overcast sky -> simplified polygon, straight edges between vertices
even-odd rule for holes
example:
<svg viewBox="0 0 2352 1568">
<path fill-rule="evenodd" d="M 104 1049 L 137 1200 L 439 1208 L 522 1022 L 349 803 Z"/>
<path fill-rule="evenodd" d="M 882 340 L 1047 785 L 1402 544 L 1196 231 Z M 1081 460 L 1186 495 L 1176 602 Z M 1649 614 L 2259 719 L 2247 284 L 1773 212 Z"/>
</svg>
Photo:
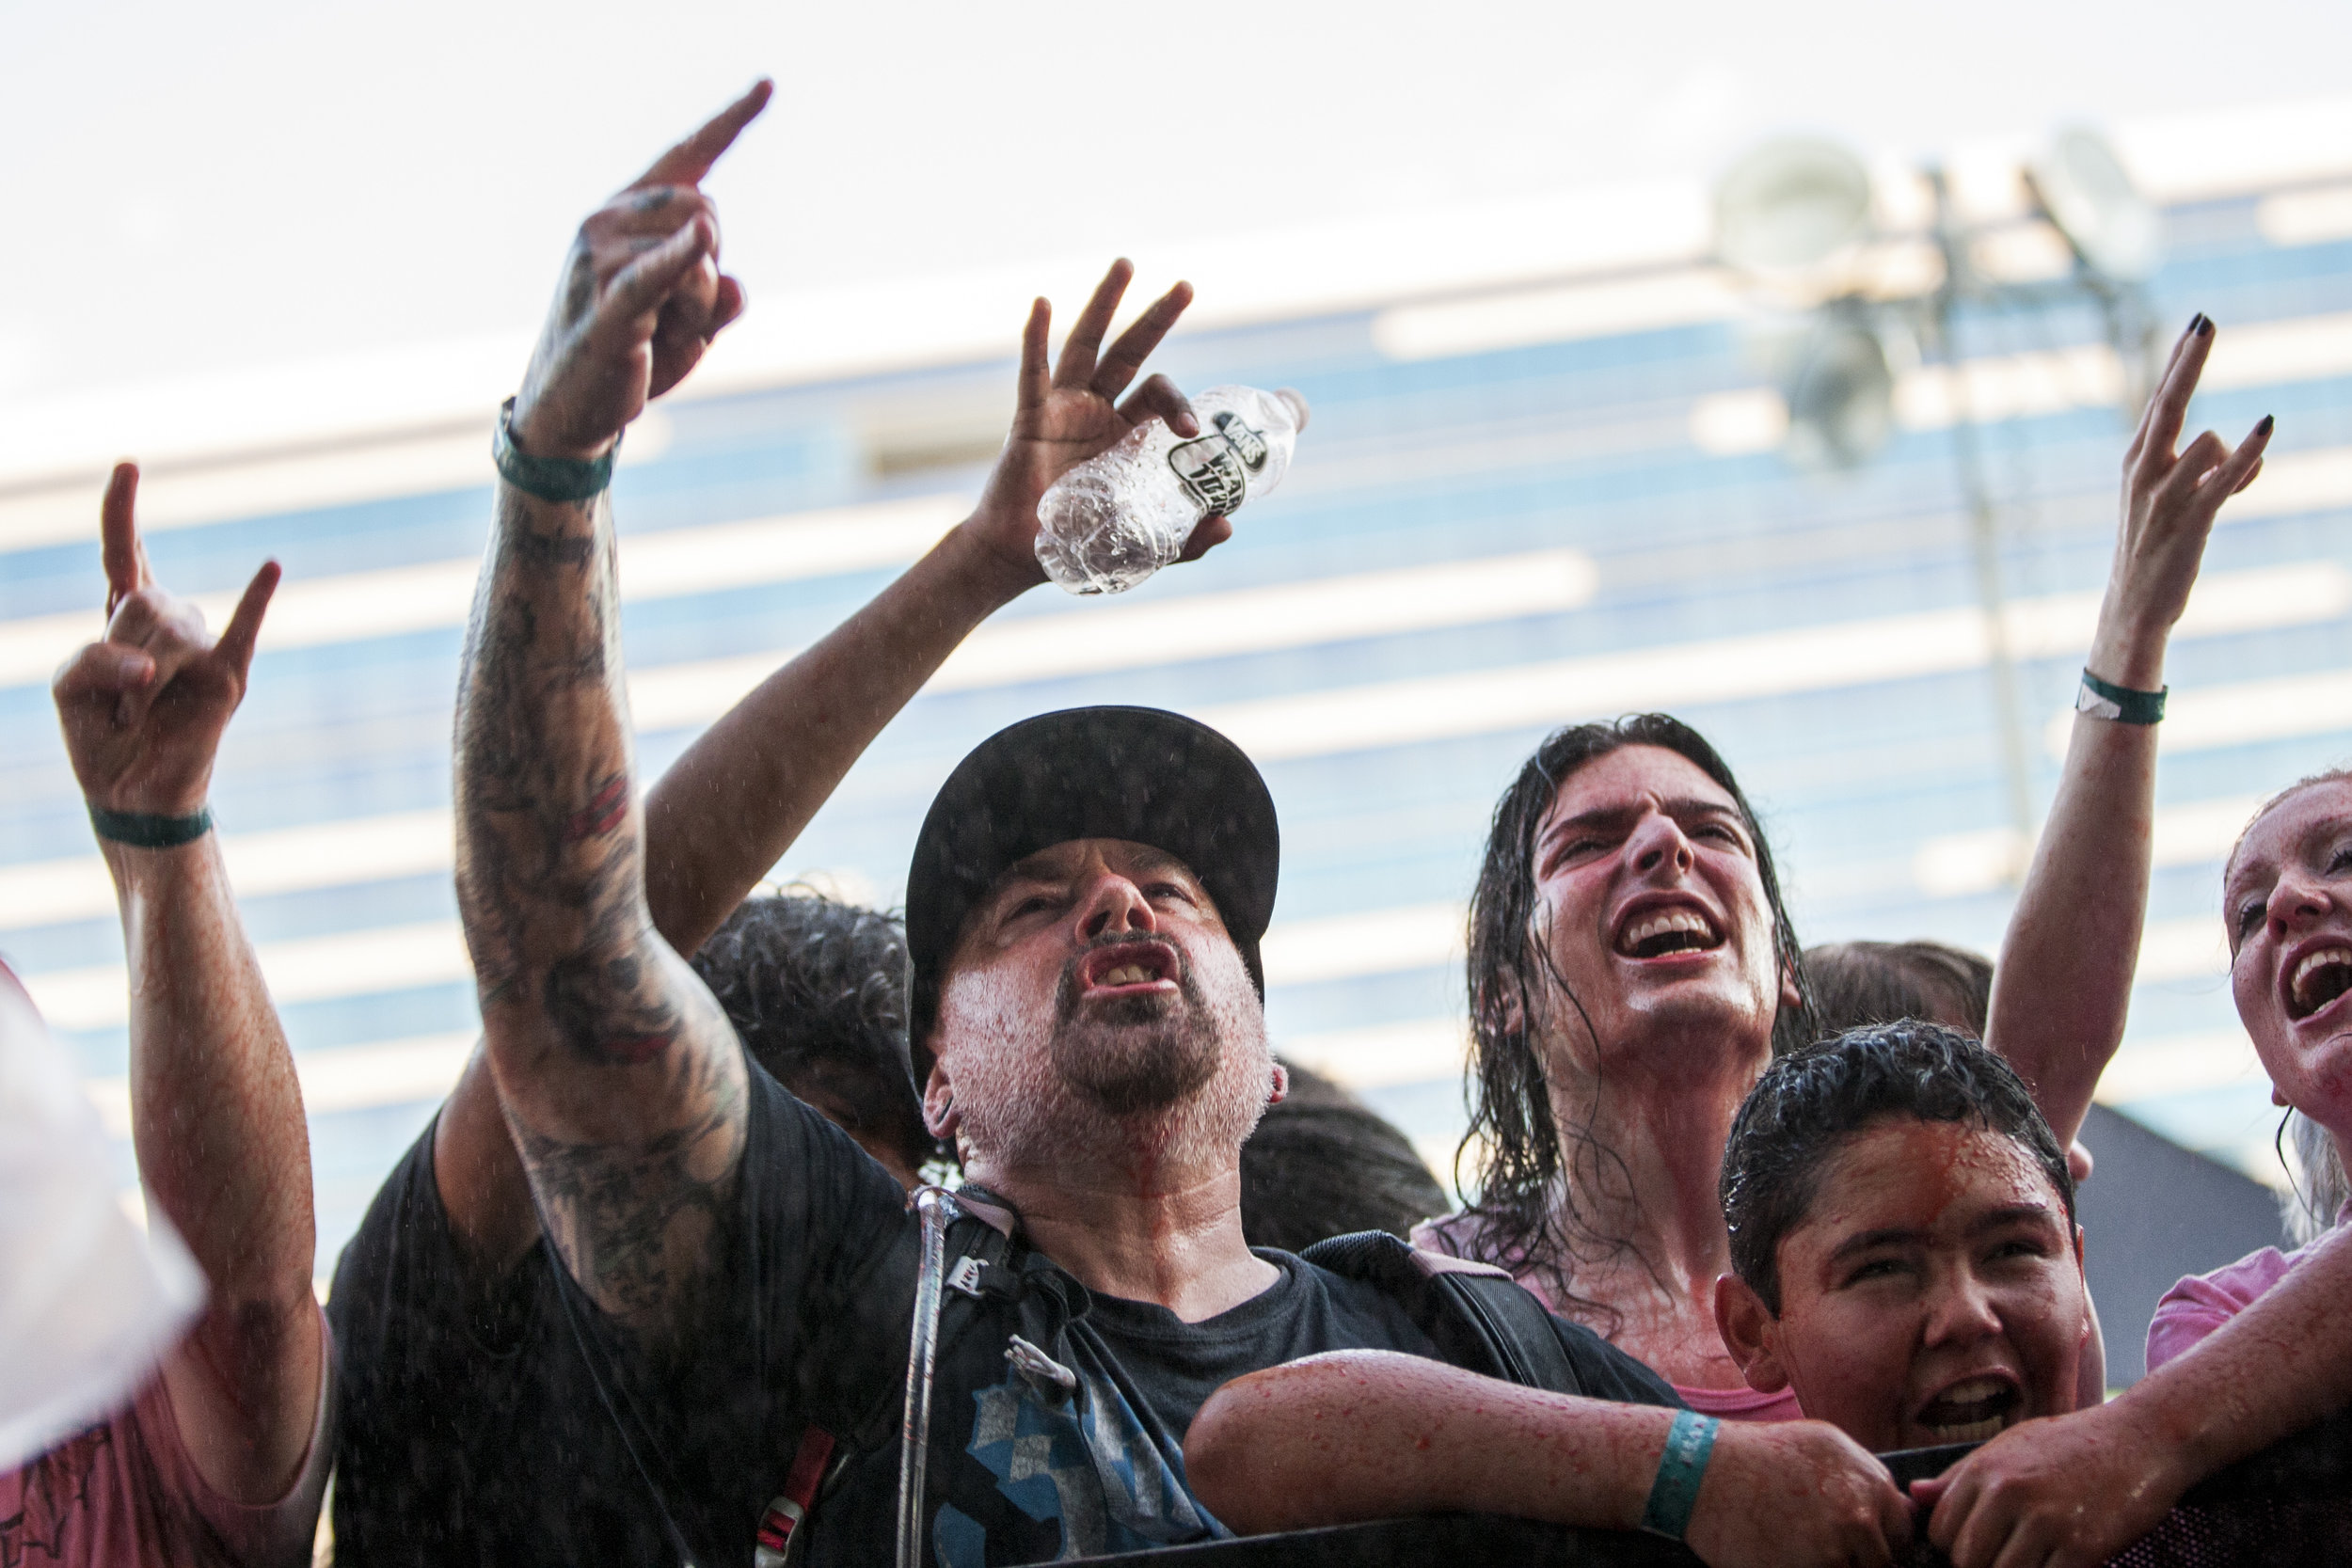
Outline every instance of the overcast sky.
<svg viewBox="0 0 2352 1568">
<path fill-rule="evenodd" d="M 2053 126 L 2347 93 L 2352 5 L 2117 3 L 1692 0 L 1680 6 L 1362 1 L 1152 8 L 1069 3 L 856 5 L 410 0 L 397 6 L 235 0 L 207 6 L 0 0 L 0 205 L 14 220 L 0 263 L 0 399 L 521 329 L 535 322 L 571 226 L 663 145 L 762 71 L 778 78 L 778 100 L 717 178 L 730 266 L 761 292 L 929 274 L 1089 250 L 1147 254 L 1155 241 L 1712 169 L 1764 133 L 1825 130 L 1875 152 L 1925 150 Z"/>
</svg>

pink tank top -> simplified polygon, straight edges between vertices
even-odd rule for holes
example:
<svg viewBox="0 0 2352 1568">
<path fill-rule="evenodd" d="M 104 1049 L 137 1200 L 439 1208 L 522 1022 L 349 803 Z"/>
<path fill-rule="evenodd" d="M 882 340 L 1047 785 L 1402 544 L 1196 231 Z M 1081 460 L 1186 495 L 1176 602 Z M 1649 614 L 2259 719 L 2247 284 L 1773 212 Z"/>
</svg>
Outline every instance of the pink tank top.
<svg viewBox="0 0 2352 1568">
<path fill-rule="evenodd" d="M 128 1408 L 68 1439 L 20 1469 L 0 1472 L 0 1563 L 35 1563 L 68 1568 L 297 1568 L 311 1562 L 315 1528 L 331 1457 L 331 1372 L 326 1377 L 310 1452 L 286 1497 L 267 1505 L 246 1505 L 220 1495 L 206 1484 L 182 1442 L 171 1398 L 160 1373 L 143 1386 Z"/>
</svg>

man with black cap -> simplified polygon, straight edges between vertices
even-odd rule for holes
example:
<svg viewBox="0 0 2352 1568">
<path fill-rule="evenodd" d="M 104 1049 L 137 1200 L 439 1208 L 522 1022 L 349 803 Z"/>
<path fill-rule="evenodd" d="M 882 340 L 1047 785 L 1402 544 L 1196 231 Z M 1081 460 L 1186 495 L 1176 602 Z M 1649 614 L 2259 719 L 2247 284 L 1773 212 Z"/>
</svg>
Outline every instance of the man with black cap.
<svg viewBox="0 0 2352 1568">
<path fill-rule="evenodd" d="M 1690 1513 L 1740 1508 L 1754 1487 L 1710 1481 L 1674 1458 L 1688 1414 L 1607 1402 L 1675 1403 L 1659 1379 L 1586 1331 L 1548 1317 L 1498 1271 L 1422 1257 L 1376 1233 L 1308 1260 L 1247 1247 L 1239 1218 L 1239 1146 L 1283 1082 L 1265 1043 L 1259 946 L 1275 901 L 1278 842 L 1270 797 L 1246 756 L 1215 731 L 1154 709 L 1089 708 L 1026 721 L 984 742 L 947 780 L 921 832 L 908 884 L 913 1037 L 929 1127 L 959 1148 L 969 1184 L 908 1207 L 898 1181 L 750 1061 L 722 1011 L 649 918 L 617 646 L 613 537 L 601 485 L 619 430 L 688 368 L 740 302 L 692 182 L 765 99 L 756 89 L 583 229 L 575 269 L 502 435 L 499 513 L 469 636 L 458 725 L 459 894 L 498 1092 L 562 1268 L 562 1307 L 669 1549 L 685 1560 L 855 1562 L 1022 1563 L 1214 1538 L 1225 1531 L 1186 1483 L 1183 1443 L 1194 1411 L 1234 1377 L 1328 1351 L 1399 1350 L 1556 1391 L 1552 1416 L 1573 1427 L 1587 1412 L 1615 1455 L 1549 1517 L 1630 1528 L 1661 1487 Z M 1143 357 L 1117 343 L 1093 366 L 1116 289 L 1085 315 L 1050 386 L 1107 405 Z M 1172 403 L 1102 420 L 1090 438 L 1014 437 L 1050 480 L 1150 417 L 1190 418 Z M 1041 312 L 1024 341 L 1024 408 L 1048 387 Z"/>
</svg>

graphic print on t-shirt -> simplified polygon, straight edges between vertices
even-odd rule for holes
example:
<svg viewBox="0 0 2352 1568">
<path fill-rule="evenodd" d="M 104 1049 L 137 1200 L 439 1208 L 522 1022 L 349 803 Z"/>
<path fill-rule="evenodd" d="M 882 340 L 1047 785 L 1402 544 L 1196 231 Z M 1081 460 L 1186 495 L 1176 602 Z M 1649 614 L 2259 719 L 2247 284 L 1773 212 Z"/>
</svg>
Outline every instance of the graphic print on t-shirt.
<svg viewBox="0 0 2352 1568">
<path fill-rule="evenodd" d="M 1132 1551 L 1226 1535 L 1191 1496 L 1182 1476 L 1166 1459 L 1120 1392 L 1090 1365 L 1083 1342 L 1073 1340 L 1076 1392 L 1052 1403 L 1017 1372 L 973 1395 L 976 1410 L 968 1453 L 996 1477 L 999 1493 L 1039 1523 L 1059 1522 L 1062 1559 Z M 934 1546 L 940 1568 L 985 1568 L 986 1531 L 977 1521 L 948 1503 L 934 1517 Z"/>
</svg>

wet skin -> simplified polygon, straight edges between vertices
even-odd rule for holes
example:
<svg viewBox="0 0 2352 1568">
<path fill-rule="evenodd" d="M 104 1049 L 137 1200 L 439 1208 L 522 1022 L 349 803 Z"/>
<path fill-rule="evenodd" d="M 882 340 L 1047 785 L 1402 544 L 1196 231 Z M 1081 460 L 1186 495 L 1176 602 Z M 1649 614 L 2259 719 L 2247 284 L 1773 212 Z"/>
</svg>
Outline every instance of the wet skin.
<svg viewBox="0 0 2352 1568">
<path fill-rule="evenodd" d="M 1807 1417 L 1831 1421 L 1874 1452 L 1985 1439 L 2025 1419 L 2074 1410 L 2080 1357 L 2090 1328 L 2078 1231 L 2069 1226 L 2060 1196 L 2024 1147 L 2006 1135 L 1966 1123 L 1924 1122 L 1905 1116 L 1877 1122 L 1851 1139 L 1821 1171 L 1813 1208 L 1778 1245 L 1782 1310 L 1774 1317 L 1747 1285 L 1728 1276 L 1721 1286 L 1724 1331 L 1752 1386 L 1765 1391 L 1793 1386 Z"/>
<path fill-rule="evenodd" d="M 2331 780 L 2294 793 L 2250 827 L 2227 870 L 2223 908 L 2233 953 L 2232 984 L 2239 1015 L 2274 1085 L 2274 1101 L 2298 1109 L 2342 1138 L 2352 1130 L 2352 784 Z"/>
<path fill-rule="evenodd" d="M 1762 1067 L 1785 988 L 1772 952 L 1772 925 L 1752 838 L 1729 795 L 1689 760 L 1663 748 L 1629 745 L 1589 763 L 1565 781 L 1536 836 L 1536 918 L 1544 945 L 1562 980 L 1590 1019 L 1600 1059 L 1581 1066 L 1676 1073 L 1675 1051 L 1633 1050 L 1623 1064 L 1612 1058 L 1637 1042 L 1684 1039 L 1712 1057 L 1733 1049 Z M 1553 1031 L 1580 1056 L 1593 1049 L 1580 1027 Z"/>
</svg>

